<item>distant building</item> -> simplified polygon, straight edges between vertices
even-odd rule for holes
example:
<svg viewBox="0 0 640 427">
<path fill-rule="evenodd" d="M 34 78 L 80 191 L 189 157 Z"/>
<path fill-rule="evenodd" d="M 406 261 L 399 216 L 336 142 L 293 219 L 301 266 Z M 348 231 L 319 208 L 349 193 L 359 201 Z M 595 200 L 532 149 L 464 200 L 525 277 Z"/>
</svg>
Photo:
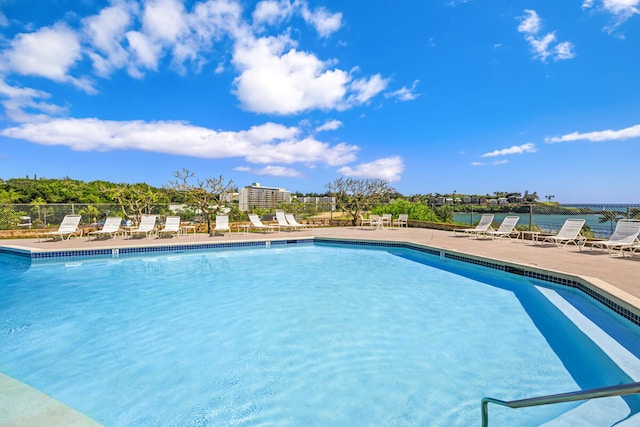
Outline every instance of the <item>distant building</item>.
<svg viewBox="0 0 640 427">
<path fill-rule="evenodd" d="M 240 211 L 248 211 L 254 208 L 274 209 L 278 207 L 280 203 L 291 203 L 291 192 L 281 188 L 263 186 L 258 183 L 253 183 L 252 185 L 242 188 L 240 192 L 239 203 L 239 207 Z"/>
</svg>

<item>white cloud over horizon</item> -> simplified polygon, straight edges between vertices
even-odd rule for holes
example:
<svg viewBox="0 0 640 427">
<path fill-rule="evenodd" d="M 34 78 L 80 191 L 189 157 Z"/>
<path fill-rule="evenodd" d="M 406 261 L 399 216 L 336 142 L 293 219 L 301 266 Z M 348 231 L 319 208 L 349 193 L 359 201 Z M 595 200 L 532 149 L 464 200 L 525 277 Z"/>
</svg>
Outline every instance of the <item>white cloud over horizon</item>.
<svg viewBox="0 0 640 427">
<path fill-rule="evenodd" d="M 617 130 L 611 130 L 595 131 L 582 133 L 578 132 L 574 132 L 560 136 L 546 137 L 544 142 L 551 143 L 569 142 L 583 140 L 594 142 L 612 141 L 636 138 L 640 137 L 640 124 Z"/>
<path fill-rule="evenodd" d="M 159 121 L 155 122 L 133 121 L 111 121 L 95 119 L 54 119 L 44 122 L 23 124 L 19 126 L 7 128 L 0 131 L 0 135 L 44 145 L 64 145 L 76 151 L 106 151 L 122 149 L 131 149 L 212 159 L 231 158 L 241 158 L 251 163 L 264 164 L 274 163 L 290 164 L 299 163 L 311 165 L 319 163 L 329 166 L 340 166 L 353 162 L 360 147 L 343 143 L 331 144 L 319 141 L 310 136 L 302 137 L 298 128 L 269 123 L 253 127 L 244 131 L 217 131 L 176 121 Z"/>
</svg>

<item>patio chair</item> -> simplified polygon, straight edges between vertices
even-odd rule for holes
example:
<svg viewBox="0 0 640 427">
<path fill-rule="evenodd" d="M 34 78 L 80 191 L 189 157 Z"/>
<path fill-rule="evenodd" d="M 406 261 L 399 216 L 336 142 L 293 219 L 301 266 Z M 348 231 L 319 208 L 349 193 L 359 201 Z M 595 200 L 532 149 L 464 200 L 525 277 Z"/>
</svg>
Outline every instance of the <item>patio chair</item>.
<svg viewBox="0 0 640 427">
<path fill-rule="evenodd" d="M 307 224 L 303 224 L 298 222 L 293 214 L 285 214 L 285 217 L 288 223 L 295 229 L 307 229 L 311 227 L 313 227 L 313 225 Z"/>
<path fill-rule="evenodd" d="M 564 244 L 564 248 L 570 243 L 575 244 L 580 250 L 587 238 L 580 236 L 580 232 L 585 223 L 585 219 L 567 218 L 558 233 L 552 236 L 544 236 L 540 243 L 550 242 L 559 247 Z"/>
<path fill-rule="evenodd" d="M 402 227 L 407 227 L 408 225 L 408 214 L 399 214 L 398 218 L 393 220 L 392 222 L 392 226 L 395 227 L 401 228 Z"/>
<path fill-rule="evenodd" d="M 610 255 L 614 255 L 614 250 L 618 249 L 618 255 L 622 256 L 624 255 L 623 250 L 628 248 L 633 254 L 635 245 L 638 243 L 638 236 L 640 233 L 640 221 L 629 219 L 620 219 L 617 223 L 613 233 L 607 240 L 590 242 L 590 250 L 597 247 L 603 250 L 606 248 Z"/>
<path fill-rule="evenodd" d="M 72 236 L 78 237 L 82 237 L 84 231 L 78 227 L 81 219 L 81 215 L 66 215 L 63 219 L 58 229 L 58 230 L 44 234 L 43 237 L 50 237 L 55 240 L 59 236 L 63 241 L 66 235 L 67 241 Z M 40 235 L 37 239 L 40 240 Z"/>
<path fill-rule="evenodd" d="M 152 235 L 156 234 L 155 224 L 157 216 L 155 215 L 143 215 L 140 222 L 138 228 L 133 229 L 129 229 L 128 232 L 131 237 L 138 234 L 144 234 L 147 238 Z"/>
<path fill-rule="evenodd" d="M 392 214 L 383 214 L 381 217 L 382 224 L 380 225 L 383 227 L 390 227 L 392 224 Z"/>
<path fill-rule="evenodd" d="M 383 219 L 381 216 L 372 214 L 368 217 L 370 218 L 364 218 L 361 214 L 360 217 L 360 227 L 361 229 L 365 227 L 366 226 L 371 229 L 376 228 L 374 229 L 378 229 L 382 227 L 383 223 Z"/>
<path fill-rule="evenodd" d="M 174 235 L 179 238 L 180 232 L 180 222 L 181 220 L 179 216 L 167 216 L 166 218 L 164 227 L 156 232 L 157 236 L 155 237 L 159 238 L 164 235 Z"/>
<path fill-rule="evenodd" d="M 294 230 L 294 226 L 293 226 L 287 222 L 284 211 L 276 211 L 276 219 L 278 223 L 278 225 L 282 228 L 292 231 Z"/>
<path fill-rule="evenodd" d="M 263 232 L 276 232 L 280 230 L 280 226 L 278 225 L 264 225 L 256 214 L 249 214 L 249 219 L 251 223 L 251 228 L 259 230 Z"/>
<path fill-rule="evenodd" d="M 230 236 L 231 234 L 231 230 L 229 224 L 228 215 L 216 215 L 215 220 L 215 226 L 213 232 L 214 236 L 217 232 L 222 232 L 223 236 L 228 233 Z"/>
<path fill-rule="evenodd" d="M 489 230 L 482 232 L 478 233 L 479 236 L 490 237 L 494 240 L 500 240 L 504 237 L 511 239 L 513 234 L 515 233 L 515 238 L 517 239 L 520 233 L 515 227 L 520 218 L 519 216 L 506 216 L 502 222 L 497 230 Z"/>
<path fill-rule="evenodd" d="M 95 240 L 101 237 L 108 236 L 112 238 L 116 238 L 119 233 L 121 221 L 121 217 L 107 217 L 103 226 L 102 229 L 93 231 L 88 233 L 89 241 L 93 235 Z"/>
<path fill-rule="evenodd" d="M 455 236 L 458 233 L 470 235 L 473 234 L 478 238 L 478 233 L 489 231 L 494 218 L 494 214 L 483 214 L 479 222 L 476 226 L 472 228 L 456 229 L 453 230 Z"/>
</svg>

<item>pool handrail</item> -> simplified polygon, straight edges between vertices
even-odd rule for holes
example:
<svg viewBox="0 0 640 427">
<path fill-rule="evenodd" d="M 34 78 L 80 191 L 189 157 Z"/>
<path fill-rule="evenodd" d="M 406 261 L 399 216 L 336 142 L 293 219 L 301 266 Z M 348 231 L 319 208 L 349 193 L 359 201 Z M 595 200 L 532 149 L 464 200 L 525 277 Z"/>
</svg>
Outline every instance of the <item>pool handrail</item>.
<svg viewBox="0 0 640 427">
<path fill-rule="evenodd" d="M 640 393 L 640 382 L 605 387 L 558 394 L 549 395 L 510 401 L 504 401 L 489 397 L 484 397 L 481 401 L 482 427 L 488 427 L 488 404 L 492 403 L 511 408 L 519 408 L 569 402 L 597 398 L 627 395 Z"/>
</svg>

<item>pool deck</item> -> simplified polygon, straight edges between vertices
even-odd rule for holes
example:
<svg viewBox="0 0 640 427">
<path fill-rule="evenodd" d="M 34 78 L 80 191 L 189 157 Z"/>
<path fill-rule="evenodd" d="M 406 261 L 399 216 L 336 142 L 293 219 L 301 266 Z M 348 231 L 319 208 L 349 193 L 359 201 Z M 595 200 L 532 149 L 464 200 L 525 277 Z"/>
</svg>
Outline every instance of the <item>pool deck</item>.
<svg viewBox="0 0 640 427">
<path fill-rule="evenodd" d="M 483 260 L 504 264 L 521 266 L 534 271 L 548 272 L 584 282 L 636 313 L 640 313 L 640 255 L 621 257 L 610 256 L 607 252 L 596 249 L 579 251 L 573 244 L 563 249 L 549 244 L 534 244 L 529 240 L 492 240 L 456 235 L 451 231 L 416 228 L 388 229 L 364 229 L 357 227 L 320 227 L 302 231 L 282 231 L 274 233 L 249 233 L 235 232 L 230 235 L 211 237 L 205 234 L 191 234 L 180 237 L 90 240 L 85 237 L 61 241 L 30 239 L 12 239 L 0 240 L 0 246 L 37 252 L 80 250 L 84 249 L 136 247 L 144 246 L 222 243 L 245 241 L 302 239 L 312 237 L 380 241 L 407 242 Z M 98 424 L 64 405 L 52 403 L 50 398 L 28 387 L 0 374 L 0 425 L 9 425 L 18 427 L 30 425 L 63 425 L 94 426 Z"/>
</svg>

